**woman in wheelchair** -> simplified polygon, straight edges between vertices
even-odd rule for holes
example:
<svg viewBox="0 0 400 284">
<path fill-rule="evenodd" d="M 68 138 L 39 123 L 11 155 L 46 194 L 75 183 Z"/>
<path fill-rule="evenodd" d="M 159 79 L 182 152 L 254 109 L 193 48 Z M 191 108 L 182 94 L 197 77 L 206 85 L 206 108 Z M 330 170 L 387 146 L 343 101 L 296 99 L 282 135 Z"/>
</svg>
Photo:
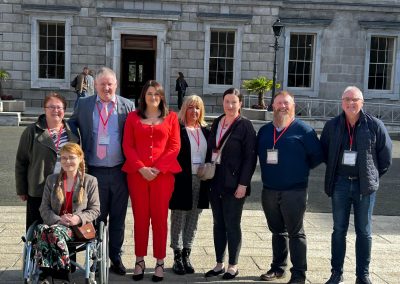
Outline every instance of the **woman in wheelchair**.
<svg viewBox="0 0 400 284">
<path fill-rule="evenodd" d="M 40 213 L 44 223 L 37 226 L 34 233 L 35 242 L 34 245 L 36 258 L 42 271 L 41 276 L 43 283 L 52 283 L 52 277 L 64 279 L 70 282 L 70 268 L 71 268 L 67 243 L 74 240 L 74 235 L 71 227 L 92 222 L 100 215 L 100 203 L 98 191 L 98 186 L 96 178 L 85 173 L 84 153 L 79 145 L 74 143 L 67 143 L 60 149 L 61 163 L 61 169 L 60 173 L 51 175 L 47 178 L 43 194 L 42 202 L 40 208 Z"/>
</svg>

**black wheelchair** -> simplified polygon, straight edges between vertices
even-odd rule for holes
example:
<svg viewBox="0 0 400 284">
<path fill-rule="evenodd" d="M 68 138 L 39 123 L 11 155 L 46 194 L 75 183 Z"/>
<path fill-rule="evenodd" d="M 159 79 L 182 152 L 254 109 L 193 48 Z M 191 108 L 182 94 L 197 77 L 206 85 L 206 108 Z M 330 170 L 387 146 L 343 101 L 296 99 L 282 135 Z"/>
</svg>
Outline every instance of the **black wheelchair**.
<svg viewBox="0 0 400 284">
<path fill-rule="evenodd" d="M 70 252 L 71 266 L 74 266 L 78 269 L 84 271 L 85 279 L 85 284 L 107 284 L 109 275 L 108 235 L 108 227 L 101 221 L 96 233 L 96 237 L 94 239 L 86 241 L 73 241 L 67 242 L 68 247 Z M 35 284 L 39 282 L 41 271 L 34 256 L 35 252 L 33 246 L 33 238 L 34 230 L 38 222 L 33 223 L 27 231 L 25 236 L 21 237 L 24 243 L 23 252 L 23 273 L 24 283 L 29 284 Z M 82 265 L 74 260 L 77 253 L 85 250 L 84 264 Z"/>
</svg>

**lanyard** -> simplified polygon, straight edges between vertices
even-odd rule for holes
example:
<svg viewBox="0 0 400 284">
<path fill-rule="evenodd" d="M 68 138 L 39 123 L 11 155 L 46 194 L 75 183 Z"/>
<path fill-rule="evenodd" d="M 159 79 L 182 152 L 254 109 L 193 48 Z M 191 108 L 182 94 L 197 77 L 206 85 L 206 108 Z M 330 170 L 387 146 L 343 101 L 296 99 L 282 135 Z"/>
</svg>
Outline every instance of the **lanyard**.
<svg viewBox="0 0 400 284">
<path fill-rule="evenodd" d="M 223 134 L 225 134 L 229 130 L 236 120 L 238 120 L 239 116 L 239 114 L 232 122 L 226 130 L 227 131 L 224 131 L 224 127 L 226 119 L 226 116 L 225 116 L 223 121 L 221 125 L 221 129 L 218 141 L 216 146 L 217 146 L 218 149 L 221 142 L 221 138 L 222 140 Z"/>
<path fill-rule="evenodd" d="M 354 139 L 355 126 L 353 127 L 351 127 L 349 122 L 346 119 L 347 128 L 349 136 L 350 150 L 350 151 L 352 150 L 352 146 Z"/>
<path fill-rule="evenodd" d="M 115 104 L 115 103 L 111 101 L 112 105 L 112 107 L 110 111 L 108 113 L 106 121 L 102 116 L 101 111 L 98 104 L 96 104 L 96 105 L 99 115 L 100 118 L 104 128 L 105 129 L 111 115 L 113 111 Z M 107 108 L 107 104 L 105 107 Z"/>
<path fill-rule="evenodd" d="M 57 140 L 55 144 L 56 150 L 57 154 L 58 153 L 59 145 L 62 132 L 63 128 L 63 126 L 62 124 L 59 130 Z M 52 134 L 49 128 L 47 128 L 50 136 L 52 137 Z"/>
<path fill-rule="evenodd" d="M 71 203 L 73 194 L 74 193 L 74 189 L 77 179 L 77 175 L 78 177 L 77 173 L 74 178 L 74 182 L 71 188 L 70 195 L 69 193 L 69 197 L 67 200 L 67 182 L 66 175 L 64 175 L 64 181 L 63 179 L 64 187 L 64 194 L 66 201 L 65 199 L 64 208 L 64 212 L 62 213 L 66 214 L 67 212 L 68 205 Z"/>
<path fill-rule="evenodd" d="M 276 127 L 274 127 L 274 135 L 273 140 L 274 138 L 273 150 L 277 142 L 286 131 L 290 126 L 294 120 L 294 118 L 287 127 L 286 126 L 277 138 L 276 137 Z"/>
<path fill-rule="evenodd" d="M 200 143 L 200 139 L 199 128 L 197 127 L 195 127 L 196 132 L 196 136 L 195 136 L 191 130 L 189 130 L 190 135 L 191 134 L 195 141 L 198 147 L 197 148 L 197 152 L 199 149 Z M 197 136 L 197 139 L 196 137 Z"/>
</svg>

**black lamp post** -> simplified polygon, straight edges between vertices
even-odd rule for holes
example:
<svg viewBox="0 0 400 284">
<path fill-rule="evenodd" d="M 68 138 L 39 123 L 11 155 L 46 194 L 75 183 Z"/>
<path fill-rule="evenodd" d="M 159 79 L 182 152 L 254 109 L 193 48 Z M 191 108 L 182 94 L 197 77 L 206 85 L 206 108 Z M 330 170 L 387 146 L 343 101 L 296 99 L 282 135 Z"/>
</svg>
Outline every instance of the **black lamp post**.
<svg viewBox="0 0 400 284">
<path fill-rule="evenodd" d="M 284 25 L 281 23 L 280 19 L 277 19 L 272 26 L 272 27 L 274 34 L 275 40 L 274 45 L 270 46 L 274 48 L 274 59 L 273 76 L 273 80 L 271 98 L 271 103 L 268 107 L 268 110 L 272 111 L 272 105 L 274 100 L 276 89 L 276 85 L 277 69 L 277 65 L 276 58 L 277 52 L 280 47 L 278 41 L 278 39 L 284 29 Z"/>
</svg>

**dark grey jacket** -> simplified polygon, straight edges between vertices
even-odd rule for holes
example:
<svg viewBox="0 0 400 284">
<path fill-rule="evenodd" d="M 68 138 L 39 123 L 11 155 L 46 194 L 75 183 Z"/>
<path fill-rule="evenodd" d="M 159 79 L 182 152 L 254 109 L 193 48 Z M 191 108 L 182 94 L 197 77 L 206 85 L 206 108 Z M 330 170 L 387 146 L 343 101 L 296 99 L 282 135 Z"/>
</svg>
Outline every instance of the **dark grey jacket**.
<svg viewBox="0 0 400 284">
<path fill-rule="evenodd" d="M 386 173 L 391 164 L 392 154 L 392 143 L 384 124 L 378 119 L 368 114 L 361 110 L 359 121 L 356 132 L 357 154 L 357 162 L 359 169 L 359 179 L 361 194 L 368 195 L 379 189 L 379 177 Z M 340 151 L 340 148 L 344 133 L 346 130 L 345 126 L 346 122 L 344 111 L 342 114 L 328 121 L 325 125 L 320 138 L 323 150 L 326 165 L 325 182 L 325 191 L 328 196 L 332 195 L 334 188 L 334 183 Z"/>
</svg>

